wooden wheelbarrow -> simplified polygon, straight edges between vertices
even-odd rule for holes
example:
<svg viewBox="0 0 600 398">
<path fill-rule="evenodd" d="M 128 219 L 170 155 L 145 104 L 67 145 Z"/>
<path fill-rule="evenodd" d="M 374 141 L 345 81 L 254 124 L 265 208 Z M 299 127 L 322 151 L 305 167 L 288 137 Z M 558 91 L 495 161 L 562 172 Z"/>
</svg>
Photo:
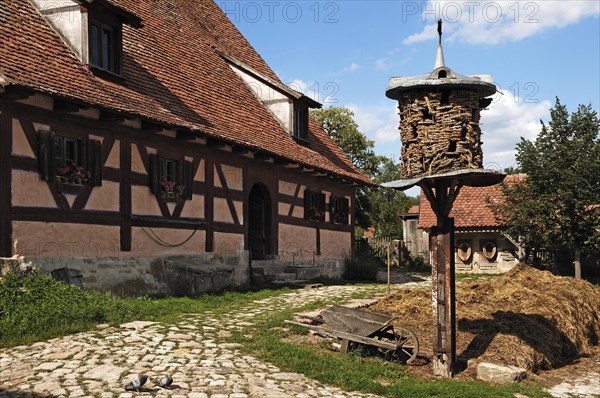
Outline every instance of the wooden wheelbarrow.
<svg viewBox="0 0 600 398">
<path fill-rule="evenodd" d="M 285 323 L 310 329 L 321 335 L 341 339 L 341 352 L 347 353 L 351 342 L 376 347 L 386 354 L 391 354 L 408 365 L 418 356 L 419 344 L 416 335 L 405 328 L 396 326 L 396 331 L 392 323 L 395 318 L 382 314 L 335 305 L 321 312 L 319 316 L 315 317 L 300 315 L 301 317 L 311 320 L 315 324 L 310 324 L 285 320 Z"/>
</svg>

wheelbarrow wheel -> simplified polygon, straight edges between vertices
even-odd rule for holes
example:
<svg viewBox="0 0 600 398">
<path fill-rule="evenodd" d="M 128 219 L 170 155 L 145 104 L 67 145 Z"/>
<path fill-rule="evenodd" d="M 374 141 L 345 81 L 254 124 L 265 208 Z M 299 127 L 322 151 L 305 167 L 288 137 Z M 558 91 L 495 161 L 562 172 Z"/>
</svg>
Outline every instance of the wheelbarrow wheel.
<svg viewBox="0 0 600 398">
<path fill-rule="evenodd" d="M 379 340 L 390 342 L 395 344 L 400 347 L 395 350 L 378 349 L 383 355 L 387 358 L 397 360 L 408 365 L 417 357 L 419 349 L 419 345 L 417 337 L 412 331 L 402 328 L 398 328 L 397 333 L 392 327 L 383 335 L 378 336 Z"/>
<path fill-rule="evenodd" d="M 401 361 L 407 364 L 411 364 L 416 358 L 418 354 L 419 350 L 419 344 L 417 336 L 411 331 L 403 328 L 399 328 L 399 342 L 403 344 L 396 350 L 395 355 Z"/>
</svg>

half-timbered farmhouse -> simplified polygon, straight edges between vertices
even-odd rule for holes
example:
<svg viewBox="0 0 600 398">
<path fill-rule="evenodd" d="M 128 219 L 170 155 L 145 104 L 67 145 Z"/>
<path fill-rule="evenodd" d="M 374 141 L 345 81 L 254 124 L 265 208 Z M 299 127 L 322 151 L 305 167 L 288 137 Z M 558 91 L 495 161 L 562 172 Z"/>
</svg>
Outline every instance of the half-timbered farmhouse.
<svg viewBox="0 0 600 398">
<path fill-rule="evenodd" d="M 264 274 L 269 262 L 284 278 L 340 275 L 342 260 L 351 252 L 353 238 L 355 186 L 373 184 L 346 157 L 309 115 L 309 111 L 322 105 L 285 85 L 212 0 L 60 0 L 0 0 L 0 256 L 22 255 L 40 265 L 44 272 L 66 267 L 81 273 L 85 288 L 109 289 L 122 294 L 140 293 L 189 294 L 250 282 L 251 271 Z"/>
</svg>

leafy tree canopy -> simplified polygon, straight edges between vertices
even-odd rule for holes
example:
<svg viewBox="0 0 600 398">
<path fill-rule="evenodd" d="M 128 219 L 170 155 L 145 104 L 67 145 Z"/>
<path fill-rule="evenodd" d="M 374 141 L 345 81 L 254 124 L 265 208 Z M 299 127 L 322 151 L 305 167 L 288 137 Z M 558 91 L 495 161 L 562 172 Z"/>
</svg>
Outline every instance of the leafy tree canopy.
<svg viewBox="0 0 600 398">
<path fill-rule="evenodd" d="M 344 107 L 328 107 L 320 109 L 311 110 L 311 114 L 321 126 L 324 130 L 338 145 L 355 166 L 356 166 L 368 176 L 372 177 L 376 171 L 381 158 L 374 153 L 374 141 L 368 140 L 364 134 L 359 131 L 358 125 L 355 121 L 353 111 Z"/>
<path fill-rule="evenodd" d="M 518 169 L 527 175 L 523 182 L 502 186 L 506 199 L 504 203 L 492 204 L 492 208 L 499 219 L 507 225 L 509 234 L 515 237 L 520 237 L 527 246 L 535 250 L 548 249 L 564 250 L 570 254 L 575 266 L 575 275 L 581 277 L 580 262 L 582 255 L 591 250 L 600 248 L 600 161 L 599 120 L 597 114 L 590 105 L 580 105 L 577 111 L 569 115 L 567 109 L 557 98 L 554 108 L 550 110 L 551 119 L 547 126 L 543 121 L 541 131 L 534 141 L 522 139 L 516 146 Z"/>
<path fill-rule="evenodd" d="M 377 236 L 388 237 L 396 239 L 400 239 L 403 235 L 403 228 L 400 215 L 408 212 L 409 208 L 414 205 L 418 204 L 418 199 L 406 195 L 401 191 L 384 188 L 370 190 L 369 197 L 372 207 L 371 214 L 371 218 L 376 229 Z M 400 179 L 400 165 L 389 158 L 382 158 L 374 178 L 375 182 L 382 183 Z"/>
</svg>

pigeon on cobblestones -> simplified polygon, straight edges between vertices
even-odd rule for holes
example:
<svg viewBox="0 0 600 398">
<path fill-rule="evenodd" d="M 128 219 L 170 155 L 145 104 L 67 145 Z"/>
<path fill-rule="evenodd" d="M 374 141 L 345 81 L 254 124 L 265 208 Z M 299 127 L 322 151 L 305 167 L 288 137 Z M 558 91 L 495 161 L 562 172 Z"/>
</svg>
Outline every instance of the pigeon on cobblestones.
<svg viewBox="0 0 600 398">
<path fill-rule="evenodd" d="M 148 379 L 148 375 L 137 375 L 124 387 L 126 391 L 135 391 L 139 392 L 140 387 L 141 387 L 146 383 Z"/>
<path fill-rule="evenodd" d="M 156 385 L 163 388 L 169 388 L 173 382 L 173 378 L 169 376 L 164 376 L 157 380 Z"/>
</svg>

